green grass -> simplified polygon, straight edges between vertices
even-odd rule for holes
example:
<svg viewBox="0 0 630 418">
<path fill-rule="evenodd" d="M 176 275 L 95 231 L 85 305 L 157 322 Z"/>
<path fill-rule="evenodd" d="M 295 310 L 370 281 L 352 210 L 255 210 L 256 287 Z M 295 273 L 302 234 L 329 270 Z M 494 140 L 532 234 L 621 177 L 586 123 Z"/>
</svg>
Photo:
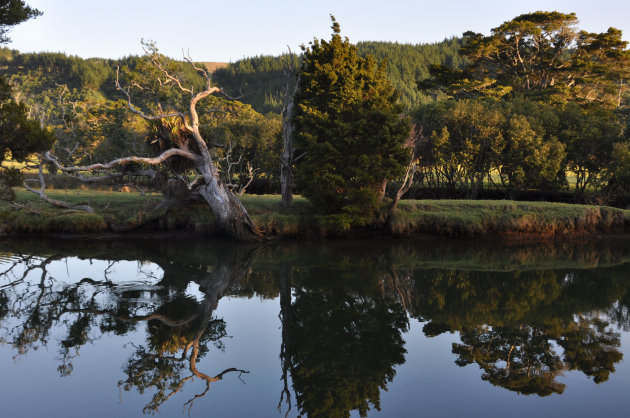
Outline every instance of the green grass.
<svg viewBox="0 0 630 418">
<path fill-rule="evenodd" d="M 10 202 L 0 201 L 0 230 L 11 233 L 44 233 L 57 232 L 82 233 L 101 232 L 114 229 L 131 229 L 130 225 L 136 225 L 146 223 L 153 215 L 154 209 L 162 199 L 161 195 L 155 194 L 148 194 L 94 191 L 82 190 L 53 190 L 47 191 L 47 195 L 52 198 L 65 201 L 74 205 L 87 204 L 94 208 L 94 213 L 89 213 L 65 210 L 51 206 L 32 193 L 22 189 L 16 189 L 16 203 L 30 209 L 14 209 Z"/>
<path fill-rule="evenodd" d="M 602 206 L 579 205 L 541 202 L 441 200 L 409 200 L 400 202 L 398 210 L 388 223 L 393 235 L 408 236 L 417 233 L 430 233 L 438 235 L 455 237 L 460 236 L 474 237 L 499 235 L 504 236 L 515 236 L 542 237 L 605 234 L 627 232 L 630 227 L 630 211 Z"/>
<path fill-rule="evenodd" d="M 370 226 L 366 227 L 344 215 L 320 215 L 307 200 L 299 196 L 294 197 L 294 207 L 288 210 L 280 209 L 280 195 L 246 195 L 241 199 L 255 224 L 267 235 L 284 238 L 325 237 L 347 237 L 371 235 L 389 235 L 403 237 L 424 234 L 451 237 L 540 237 L 544 238 L 623 233 L 630 232 L 630 211 L 607 207 L 539 202 L 444 200 L 402 200 L 394 214 L 388 218 L 386 211 Z M 215 220 L 207 205 L 201 204 L 181 206 L 164 213 L 155 209 L 162 199 L 162 195 L 100 191 L 72 190 L 50 190 L 49 197 L 77 204 L 89 204 L 96 212 L 92 214 L 64 210 L 50 206 L 31 193 L 17 189 L 17 203 L 31 210 L 14 209 L 9 202 L 0 202 L 0 230 L 9 233 L 87 233 L 111 231 L 120 232 L 135 230 L 179 231 L 184 230 L 211 235 L 219 232 Z"/>
</svg>

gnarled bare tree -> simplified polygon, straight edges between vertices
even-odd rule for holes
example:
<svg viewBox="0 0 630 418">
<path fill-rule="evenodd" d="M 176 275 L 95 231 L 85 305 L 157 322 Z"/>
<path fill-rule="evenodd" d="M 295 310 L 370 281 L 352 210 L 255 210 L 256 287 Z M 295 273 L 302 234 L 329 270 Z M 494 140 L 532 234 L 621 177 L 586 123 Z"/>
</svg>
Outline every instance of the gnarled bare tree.
<svg viewBox="0 0 630 418">
<path fill-rule="evenodd" d="M 85 172 L 96 172 L 105 173 L 109 177 L 116 176 L 116 170 L 122 171 L 127 166 L 135 164 L 156 166 L 176 157 L 188 161 L 195 173 L 192 179 L 182 175 L 178 176 L 178 180 L 185 183 L 192 196 L 198 197 L 208 203 L 217 220 L 219 227 L 230 237 L 240 240 L 259 240 L 262 234 L 257 229 L 242 204 L 221 178 L 210 151 L 210 146 L 201 134 L 199 117 L 197 106 L 200 101 L 212 95 L 220 95 L 230 100 L 235 100 L 220 88 L 212 85 L 211 77 L 207 70 L 196 65 L 188 54 L 183 57 L 205 81 L 204 90 L 196 92 L 193 86 L 187 87 L 184 81 L 170 71 L 164 63 L 153 42 L 144 42 L 145 50 L 150 63 L 157 72 L 159 84 L 163 86 L 170 86 L 180 91 L 183 96 L 188 98 L 188 105 L 186 110 L 161 111 L 162 107 L 158 102 L 158 112 L 153 114 L 145 112 L 132 103 L 130 86 L 121 86 L 118 69 L 115 83 L 116 89 L 125 95 L 130 111 L 147 121 L 162 121 L 168 119 L 177 119 L 185 137 L 170 142 L 168 149 L 163 149 L 159 155 L 154 157 L 132 156 L 121 158 L 105 163 L 77 166 L 62 165 L 51 151 L 44 154 L 44 159 L 55 165 L 61 172 L 79 177 L 83 181 L 89 181 L 89 177 L 81 176 Z"/>
</svg>

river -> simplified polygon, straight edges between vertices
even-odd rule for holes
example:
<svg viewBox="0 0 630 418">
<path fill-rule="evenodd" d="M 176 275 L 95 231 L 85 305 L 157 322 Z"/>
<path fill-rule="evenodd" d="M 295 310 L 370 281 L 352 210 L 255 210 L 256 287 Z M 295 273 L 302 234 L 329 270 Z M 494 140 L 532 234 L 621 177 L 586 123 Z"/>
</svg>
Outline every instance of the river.
<svg viewBox="0 0 630 418">
<path fill-rule="evenodd" d="M 598 240 L 534 243 L 439 240 L 393 240 L 274 242 L 259 246 L 201 239 L 42 239 L 13 237 L 0 239 L 0 416 L 12 417 L 130 417 L 156 413 L 166 416 L 268 417 L 311 416 L 457 417 L 462 416 L 627 416 L 630 406 L 630 365 L 626 360 L 630 344 L 630 243 L 626 240 Z"/>
</svg>

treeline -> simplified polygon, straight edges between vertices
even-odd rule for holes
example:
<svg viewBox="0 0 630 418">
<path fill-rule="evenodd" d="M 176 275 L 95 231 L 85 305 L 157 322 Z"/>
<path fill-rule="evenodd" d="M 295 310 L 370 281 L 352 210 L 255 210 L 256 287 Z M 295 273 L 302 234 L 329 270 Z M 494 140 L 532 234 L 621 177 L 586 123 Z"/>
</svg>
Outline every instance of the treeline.
<svg viewBox="0 0 630 418">
<path fill-rule="evenodd" d="M 420 161 L 416 184 L 430 189 L 443 191 L 449 196 L 476 198 L 486 189 L 502 189 L 512 200 L 525 190 L 558 191 L 571 189 L 576 198 L 582 199 L 587 191 L 600 192 L 601 197 L 612 197 L 627 191 L 628 165 L 630 151 L 624 124 L 626 118 L 618 111 L 597 106 L 583 107 L 574 102 L 554 106 L 529 100 L 524 96 L 516 96 L 499 101 L 466 99 L 457 101 L 444 101 L 419 107 L 413 112 L 417 126 L 417 150 Z"/>
<path fill-rule="evenodd" d="M 14 98 L 28 108 L 28 116 L 50 129 L 57 137 L 57 150 L 73 151 L 74 157 L 68 159 L 76 162 L 76 155 L 84 155 L 78 162 L 103 162 L 138 152 L 148 154 L 155 152 L 155 138 L 159 128 L 137 118 L 129 112 L 124 95 L 115 88 L 116 73 L 128 85 L 145 85 L 153 76 L 145 57 L 131 56 L 118 59 L 82 58 L 61 53 L 23 53 L 3 47 L 0 51 L 0 75 L 12 86 Z M 284 69 L 299 67 L 298 54 L 286 54 L 278 57 L 262 56 L 243 59 L 213 72 L 213 82 L 233 96 L 237 96 L 242 104 L 231 104 L 214 98 L 207 106 L 208 110 L 218 101 L 226 108 L 224 112 L 206 115 L 205 134 L 214 145 L 213 150 L 224 171 L 238 185 L 245 185 L 253 175 L 257 178 L 250 187 L 266 192 L 277 190 L 279 171 L 278 158 L 281 151 L 279 114 L 281 110 L 287 81 Z M 400 94 L 399 100 L 407 110 L 420 103 L 432 102 L 435 97 L 445 97 L 442 93 L 423 93 L 416 86 L 417 77 L 427 77 L 430 64 L 436 62 L 458 69 L 465 61 L 457 52 L 462 40 L 453 38 L 437 44 L 407 45 L 384 42 L 367 42 L 358 44 L 358 55 L 374 54 L 378 60 L 388 59 L 387 76 Z M 167 108 L 183 100 L 174 90 L 155 85 L 148 89 L 132 91 L 135 104 L 149 111 L 158 103 Z M 193 68 L 182 61 L 169 60 L 169 71 L 201 91 L 204 80 Z"/>
<path fill-rule="evenodd" d="M 523 190 L 551 192 L 569 189 L 576 200 L 583 200 L 587 193 L 592 201 L 627 205 L 630 191 L 630 93 L 627 87 L 630 80 L 630 53 L 619 29 L 611 28 L 601 34 L 577 30 L 577 15 L 555 12 L 535 12 L 519 16 L 493 29 L 490 35 L 465 32 L 460 53 L 468 59 L 468 64 L 460 70 L 435 63 L 430 69 L 430 77 L 417 83 L 422 91 L 444 93 L 449 100 L 417 107 L 412 116 L 417 125 L 415 149 L 418 160 L 418 183 L 435 190 L 446 190 L 449 196 L 477 197 L 484 188 L 504 189 L 511 198 Z"/>
<path fill-rule="evenodd" d="M 373 55 L 378 61 L 387 60 L 387 74 L 388 78 L 400 95 L 399 102 L 407 109 L 433 102 L 437 99 L 445 98 L 444 94 L 420 91 L 417 87 L 418 80 L 424 80 L 430 76 L 430 67 L 436 63 L 445 67 L 455 69 L 460 69 L 465 67 L 468 60 L 458 53 L 463 43 L 461 38 L 450 38 L 438 43 L 424 44 L 405 44 L 386 42 L 357 42 L 357 48 L 360 55 L 365 56 L 369 54 Z"/>
<path fill-rule="evenodd" d="M 398 101 L 414 126 L 408 147 L 414 154 L 415 179 L 413 187 L 430 191 L 434 196 L 476 198 L 498 190 L 499 196 L 515 198 L 524 193 L 571 193 L 573 200 L 628 205 L 630 192 L 630 53 L 619 29 L 612 28 L 600 34 L 577 30 L 577 16 L 555 12 L 536 12 L 516 17 L 493 29 L 489 36 L 471 32 L 436 44 L 413 45 L 383 42 L 360 42 L 355 46 L 358 56 L 373 55 L 377 61 L 387 60 L 386 77 L 398 93 Z M 117 75 L 127 85 L 140 108 L 155 113 L 161 109 L 186 108 L 181 92 L 165 84 L 144 57 L 128 57 L 118 60 L 80 58 L 53 53 L 24 54 L 4 48 L 0 52 L 0 75 L 11 84 L 16 100 L 27 105 L 30 117 L 49 127 L 57 136 L 57 148 L 81 154 L 93 163 L 131 154 L 152 154 L 165 145 L 156 139 L 167 129 L 176 140 L 183 130 L 174 120 L 155 125 L 131 116 L 125 98 L 114 86 Z M 240 188 L 253 177 L 263 178 L 272 191 L 278 185 L 281 123 L 280 116 L 287 82 L 286 69 L 299 67 L 298 54 L 259 56 L 240 60 L 214 72 L 212 80 L 241 102 L 212 98 L 200 108 L 204 133 L 228 182 Z M 186 62 L 166 59 L 168 71 L 200 90 L 204 79 Z"/>
<path fill-rule="evenodd" d="M 462 43 L 461 38 L 451 38 L 439 43 L 410 45 L 388 42 L 360 42 L 356 44 L 359 56 L 373 55 L 378 61 L 387 60 L 387 76 L 400 95 L 399 101 L 407 110 L 422 104 L 433 102 L 436 98 L 446 97 L 441 93 L 428 93 L 418 90 L 416 81 L 428 78 L 430 66 L 437 63 L 446 67 L 456 69 L 463 68 L 468 60 L 458 53 Z M 263 114 L 268 112 L 281 113 L 286 83 L 285 69 L 288 64 L 296 67 L 298 59 L 296 54 L 278 56 L 260 56 L 242 59 L 215 71 L 213 75 L 216 84 L 237 95 L 243 95 L 241 100 Z"/>
<path fill-rule="evenodd" d="M 111 59 L 95 58 L 84 59 L 76 56 L 69 56 L 63 53 L 44 52 L 34 53 L 24 53 L 6 48 L 0 48 L 0 74 L 11 83 L 19 97 L 21 91 L 30 94 L 44 94 L 49 90 L 61 85 L 65 86 L 70 90 L 80 90 L 95 99 L 119 100 L 120 96 L 116 91 L 114 84 L 117 68 L 136 71 L 142 58 L 137 56 L 130 56 L 115 60 Z M 183 73 L 187 80 L 192 80 L 199 84 L 203 81 L 192 67 L 181 65 L 177 72 Z"/>
</svg>

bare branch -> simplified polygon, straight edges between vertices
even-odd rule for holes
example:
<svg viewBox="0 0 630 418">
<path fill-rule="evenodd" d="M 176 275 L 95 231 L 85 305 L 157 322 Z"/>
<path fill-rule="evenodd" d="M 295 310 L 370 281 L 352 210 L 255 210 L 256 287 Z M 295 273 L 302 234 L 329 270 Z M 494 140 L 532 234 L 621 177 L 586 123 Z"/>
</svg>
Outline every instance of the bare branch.
<svg viewBox="0 0 630 418">
<path fill-rule="evenodd" d="M 259 170 L 258 169 L 254 169 L 248 161 L 247 164 L 247 168 L 249 177 L 250 177 L 248 182 L 244 185 L 243 184 L 238 192 L 239 196 L 242 196 L 245 192 L 246 190 L 253 181 L 255 176 L 255 172 Z"/>
<path fill-rule="evenodd" d="M 106 163 L 100 163 L 84 166 L 76 166 L 66 167 L 61 165 L 58 161 L 56 157 L 52 155 L 49 151 L 44 154 L 44 158 L 55 165 L 59 170 L 65 173 L 73 173 L 85 171 L 108 170 L 116 166 L 132 163 L 139 163 L 151 165 L 156 165 L 161 163 L 174 156 L 180 156 L 195 161 L 196 159 L 195 155 L 188 151 L 176 148 L 172 148 L 165 151 L 158 156 L 153 158 L 132 156 L 116 159 Z"/>
<path fill-rule="evenodd" d="M 41 212 L 28 207 L 28 200 L 27 203 L 24 205 L 19 204 L 15 202 L 12 202 L 12 206 L 18 209 L 26 210 L 27 211 L 37 215 L 41 215 Z M 1 277 L 3 275 L 1 274 L 0 274 Z"/>
<path fill-rule="evenodd" d="M 68 209 L 78 210 L 88 212 L 94 212 L 92 208 L 88 205 L 73 205 L 67 202 L 62 201 L 51 198 L 47 196 L 45 192 L 46 184 L 43 174 L 42 163 L 42 158 L 40 155 L 39 174 L 40 190 L 36 190 L 32 188 L 27 185 L 26 181 L 23 182 L 23 186 L 29 191 L 40 196 L 40 198 L 51 205 Z"/>
<path fill-rule="evenodd" d="M 194 95 L 192 88 L 186 88 L 182 85 L 180 80 L 176 77 L 171 75 L 168 70 L 164 68 L 160 59 L 158 59 L 159 55 L 155 52 L 151 52 L 144 50 L 150 55 L 152 64 L 159 70 L 163 73 L 166 80 L 169 80 L 164 84 L 168 84 L 168 81 L 174 83 L 178 86 L 181 91 L 189 93 L 189 94 Z"/>
<path fill-rule="evenodd" d="M 185 54 L 182 48 L 182 53 L 185 61 L 186 61 L 198 72 L 204 77 L 207 81 L 210 80 L 210 76 L 207 71 L 207 69 L 197 67 L 195 63 L 193 61 L 190 54 L 190 50 L 188 50 L 187 54 Z"/>
<path fill-rule="evenodd" d="M 186 113 L 178 112 L 174 112 L 166 114 L 148 115 L 137 108 L 132 104 L 130 95 L 129 88 L 124 88 L 120 85 L 119 80 L 119 68 L 117 65 L 116 72 L 115 86 L 117 90 L 122 92 L 127 98 L 128 106 L 131 111 L 146 120 L 153 121 L 174 117 L 179 117 L 182 121 L 185 127 L 190 130 L 186 121 Z"/>
</svg>

